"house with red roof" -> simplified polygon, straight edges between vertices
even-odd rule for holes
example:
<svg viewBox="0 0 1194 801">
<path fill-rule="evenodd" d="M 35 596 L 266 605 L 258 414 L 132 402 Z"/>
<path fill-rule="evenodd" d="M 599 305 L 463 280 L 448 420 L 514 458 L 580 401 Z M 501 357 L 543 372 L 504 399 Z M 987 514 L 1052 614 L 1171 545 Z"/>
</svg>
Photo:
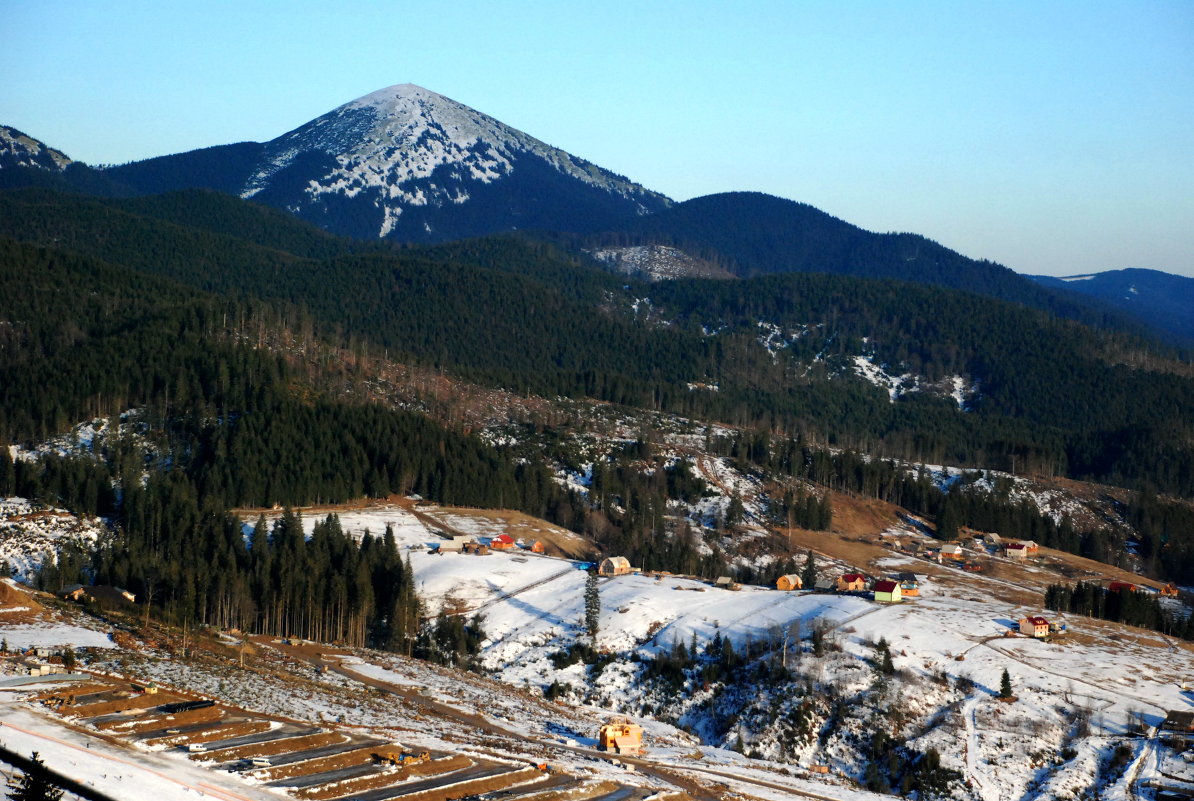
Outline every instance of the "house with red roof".
<svg viewBox="0 0 1194 801">
<path fill-rule="evenodd" d="M 504 533 L 491 539 L 488 545 L 491 550 L 507 550 L 515 548 L 515 540 L 507 534 Z"/>
<path fill-rule="evenodd" d="M 838 592 L 853 592 L 864 591 L 866 588 L 866 577 L 860 573 L 850 573 L 841 575 L 837 580 L 837 584 L 836 588 Z"/>
<path fill-rule="evenodd" d="M 1003 554 L 1005 557 L 1019 560 L 1026 560 L 1029 554 L 1029 548 L 1021 543 L 1006 543 L 1003 547 Z"/>
<path fill-rule="evenodd" d="M 1027 616 L 1018 620 L 1020 633 L 1029 636 L 1037 638 L 1043 638 L 1049 636 L 1050 632 L 1050 626 L 1049 622 L 1046 618 L 1039 616 Z"/>
<path fill-rule="evenodd" d="M 902 590 L 901 586 L 898 582 L 890 580 L 878 580 L 873 587 L 874 600 L 877 602 L 888 603 L 898 603 L 902 601 Z"/>
</svg>

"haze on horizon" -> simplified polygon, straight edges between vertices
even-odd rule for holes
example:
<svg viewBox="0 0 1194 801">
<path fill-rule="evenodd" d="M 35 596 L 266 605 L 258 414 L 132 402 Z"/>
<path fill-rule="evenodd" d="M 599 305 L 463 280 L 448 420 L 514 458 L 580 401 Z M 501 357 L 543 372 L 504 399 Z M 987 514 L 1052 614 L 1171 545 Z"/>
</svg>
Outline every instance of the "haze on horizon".
<svg viewBox="0 0 1194 801">
<path fill-rule="evenodd" d="M 868 230 L 919 232 L 971 257 L 995 260 L 1020 272 L 1067 275 L 1138 266 L 1194 277 L 1194 7 L 1185 2 L 1026 3 L 983 4 L 846 2 L 644 3 L 614 2 L 596 8 L 549 2 L 418 4 L 280 2 L 167 4 L 148 12 L 142 4 L 16 0 L 4 9 L 0 120 L 88 164 L 116 163 L 238 141 L 267 141 L 347 101 L 394 83 L 414 82 L 678 200 L 723 191 L 758 190 L 807 203 Z"/>
</svg>

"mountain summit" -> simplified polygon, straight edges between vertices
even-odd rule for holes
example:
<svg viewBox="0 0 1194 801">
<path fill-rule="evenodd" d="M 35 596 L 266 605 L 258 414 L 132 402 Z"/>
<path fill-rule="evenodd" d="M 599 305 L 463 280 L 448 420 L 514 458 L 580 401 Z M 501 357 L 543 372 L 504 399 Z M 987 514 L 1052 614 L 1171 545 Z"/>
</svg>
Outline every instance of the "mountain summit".
<svg viewBox="0 0 1194 801">
<path fill-rule="evenodd" d="M 143 161 L 113 169 L 113 177 L 142 191 L 153 192 L 197 186 L 215 188 L 278 206 L 335 232 L 364 238 L 387 237 L 408 241 L 449 239 L 516 229 L 574 229 L 579 219 L 595 228 L 669 206 L 667 198 L 525 134 L 467 106 L 413 84 L 401 84 L 374 92 L 337 108 L 269 142 L 231 145 Z"/>
</svg>

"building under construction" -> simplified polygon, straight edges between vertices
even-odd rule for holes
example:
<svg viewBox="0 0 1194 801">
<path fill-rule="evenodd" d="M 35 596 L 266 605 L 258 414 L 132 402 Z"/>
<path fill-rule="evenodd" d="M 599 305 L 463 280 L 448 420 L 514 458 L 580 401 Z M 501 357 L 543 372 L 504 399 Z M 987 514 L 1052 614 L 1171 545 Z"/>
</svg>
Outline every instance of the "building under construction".
<svg viewBox="0 0 1194 801">
<path fill-rule="evenodd" d="M 616 717 L 609 719 L 599 730 L 599 749 L 620 754 L 637 754 L 642 752 L 643 728 L 624 717 Z"/>
</svg>

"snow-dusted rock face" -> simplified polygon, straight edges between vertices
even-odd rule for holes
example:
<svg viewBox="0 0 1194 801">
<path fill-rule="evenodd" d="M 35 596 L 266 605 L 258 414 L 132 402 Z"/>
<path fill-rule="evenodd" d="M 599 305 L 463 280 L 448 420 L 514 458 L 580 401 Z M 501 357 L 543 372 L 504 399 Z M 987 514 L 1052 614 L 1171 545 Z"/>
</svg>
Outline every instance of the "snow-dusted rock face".
<svg viewBox="0 0 1194 801">
<path fill-rule="evenodd" d="M 0 169 L 16 167 L 31 167 L 60 172 L 72 163 L 71 159 L 59 151 L 49 147 L 42 142 L 10 127 L 0 125 Z"/>
<path fill-rule="evenodd" d="M 625 179 L 549 145 L 462 104 L 412 84 L 400 84 L 361 97 L 265 144 L 261 156 L 241 188 L 242 196 L 274 203 L 333 230 L 354 235 L 434 240 L 524 228 L 575 228 L 579 219 L 602 225 L 612 219 L 648 213 L 668 205 L 669 200 Z"/>
</svg>

